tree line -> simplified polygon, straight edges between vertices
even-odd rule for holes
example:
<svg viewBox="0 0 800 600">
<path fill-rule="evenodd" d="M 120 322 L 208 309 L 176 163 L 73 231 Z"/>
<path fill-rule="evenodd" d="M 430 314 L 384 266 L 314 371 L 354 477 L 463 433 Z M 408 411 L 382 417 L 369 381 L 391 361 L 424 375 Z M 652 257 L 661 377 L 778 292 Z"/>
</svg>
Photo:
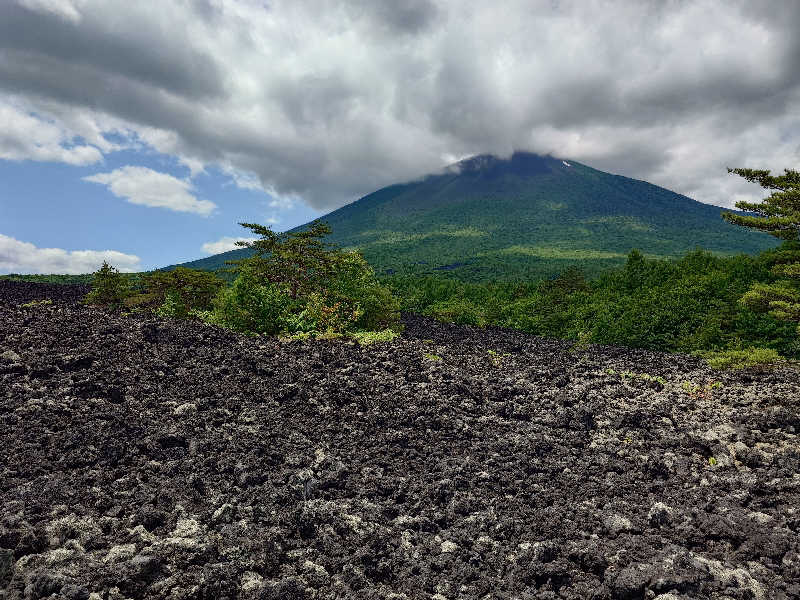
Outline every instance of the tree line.
<svg viewBox="0 0 800 600">
<path fill-rule="evenodd" d="M 254 251 L 253 257 L 235 262 L 228 273 L 234 278 L 231 286 L 216 273 L 182 268 L 152 273 L 134 280 L 105 263 L 96 273 L 86 302 L 124 310 L 152 310 L 167 318 L 194 318 L 245 333 L 305 337 L 361 336 L 365 339 L 391 339 L 400 329 L 400 311 L 416 312 L 450 322 L 479 326 L 496 325 L 520 329 L 534 334 L 575 340 L 577 344 L 611 344 L 670 351 L 725 353 L 730 357 L 800 358 L 800 172 L 789 170 L 776 176 L 765 170 L 733 169 L 728 170 L 760 185 L 772 193 L 760 203 L 739 202 L 735 205 L 749 214 L 723 213 L 723 218 L 734 224 L 764 231 L 782 240 L 782 246 L 754 257 L 745 255 L 721 258 L 697 248 L 678 260 L 649 260 L 636 250 L 631 251 L 624 266 L 590 280 L 575 266 L 553 279 L 510 283 L 466 283 L 434 276 L 393 276 L 378 278 L 359 252 L 346 252 L 324 241 L 331 227 L 318 221 L 304 231 L 279 234 L 259 224 L 240 224 L 258 236 L 255 241 L 237 243 Z"/>
</svg>

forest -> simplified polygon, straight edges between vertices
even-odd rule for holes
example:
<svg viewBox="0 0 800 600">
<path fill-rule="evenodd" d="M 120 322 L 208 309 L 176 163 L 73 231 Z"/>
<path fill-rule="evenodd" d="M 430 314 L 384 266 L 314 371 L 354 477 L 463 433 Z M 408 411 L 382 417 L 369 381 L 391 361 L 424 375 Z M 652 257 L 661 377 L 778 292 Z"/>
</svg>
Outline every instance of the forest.
<svg viewBox="0 0 800 600">
<path fill-rule="evenodd" d="M 798 323 L 800 319 L 800 221 L 794 208 L 800 195 L 800 174 L 791 170 L 775 177 L 768 171 L 737 169 L 731 171 L 773 192 L 763 203 L 738 202 L 737 207 L 748 213 L 730 212 L 722 215 L 731 224 L 764 231 L 783 242 L 754 256 L 743 254 L 728 257 L 698 248 L 679 258 L 649 258 L 632 248 L 621 267 L 586 273 L 580 261 L 566 261 L 559 275 L 473 283 L 442 273 L 377 273 L 360 252 L 330 243 L 331 226 L 318 221 L 303 229 L 278 234 L 265 226 L 249 223 L 240 224 L 259 236 L 254 242 L 239 242 L 249 254 L 218 272 L 181 268 L 125 275 L 106 263 L 93 275 L 7 275 L 11 280 L 93 284 L 85 302 L 128 312 L 151 310 L 164 317 L 197 319 L 247 334 L 298 337 L 350 337 L 371 341 L 392 339 L 402 329 L 400 313 L 414 313 L 461 325 L 507 327 L 536 335 L 574 341 L 576 349 L 597 343 L 671 352 L 698 353 L 719 366 L 770 362 L 800 358 Z"/>
</svg>

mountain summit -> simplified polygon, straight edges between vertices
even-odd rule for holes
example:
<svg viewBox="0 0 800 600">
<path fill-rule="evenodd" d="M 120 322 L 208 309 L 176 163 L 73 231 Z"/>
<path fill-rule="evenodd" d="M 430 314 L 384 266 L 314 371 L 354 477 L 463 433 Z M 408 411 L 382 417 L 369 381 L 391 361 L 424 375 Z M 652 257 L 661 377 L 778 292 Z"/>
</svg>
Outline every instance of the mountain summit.
<svg viewBox="0 0 800 600">
<path fill-rule="evenodd" d="M 632 247 L 654 257 L 676 257 L 699 246 L 719 254 L 756 253 L 775 246 L 777 241 L 767 235 L 730 225 L 721 219 L 722 207 L 706 204 L 649 183 L 600 171 L 568 159 L 518 152 L 506 159 L 490 155 L 475 156 L 419 180 L 385 187 L 322 217 L 334 229 L 330 240 L 345 247 L 359 249 L 378 272 L 446 272 L 464 280 L 497 280 L 549 276 L 577 263 L 590 274 L 622 263 Z M 184 264 L 188 267 L 214 269 L 224 265 L 224 261 L 246 257 L 250 250 L 240 249 Z"/>
</svg>

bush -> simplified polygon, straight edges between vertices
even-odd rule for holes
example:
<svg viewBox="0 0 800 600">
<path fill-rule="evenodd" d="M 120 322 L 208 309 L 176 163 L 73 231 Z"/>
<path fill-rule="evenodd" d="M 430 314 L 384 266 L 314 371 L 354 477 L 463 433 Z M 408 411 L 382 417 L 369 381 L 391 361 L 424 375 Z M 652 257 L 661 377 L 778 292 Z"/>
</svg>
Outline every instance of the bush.
<svg viewBox="0 0 800 600">
<path fill-rule="evenodd" d="M 359 253 L 339 250 L 321 242 L 320 238 L 331 231 L 323 224 L 314 224 L 309 230 L 279 235 L 262 226 L 243 224 L 263 237 L 248 245 L 257 252 L 252 258 L 237 262 L 238 276 L 232 287 L 219 293 L 214 303 L 214 320 L 221 325 L 244 332 L 274 335 L 278 334 L 339 335 L 356 331 L 383 329 L 398 325 L 399 317 L 399 304 L 389 289 L 378 282 L 371 268 Z"/>
<path fill-rule="evenodd" d="M 102 266 L 94 273 L 91 285 L 92 289 L 84 299 L 84 303 L 89 304 L 99 305 L 115 309 L 120 309 L 127 298 L 129 298 L 133 293 L 130 279 L 108 263 L 104 261 Z"/>
<path fill-rule="evenodd" d="M 774 314 L 757 312 L 738 299 L 755 284 L 772 280 L 771 264 L 776 258 L 740 256 L 722 258 L 697 249 L 676 260 L 652 260 L 632 251 L 625 266 L 587 282 L 578 269 L 567 269 L 561 277 L 545 281 L 509 284 L 471 284 L 431 277 L 399 277 L 390 283 L 400 297 L 403 309 L 458 323 L 479 324 L 483 322 L 520 329 L 537 335 L 578 340 L 591 343 L 630 346 L 666 351 L 724 350 L 745 347 L 768 347 L 788 358 L 800 357 L 800 345 L 794 323 L 777 319 Z"/>
<path fill-rule="evenodd" d="M 396 325 L 399 320 L 399 302 L 388 288 L 380 284 L 376 278 L 372 269 L 362 256 L 356 252 L 341 252 L 330 285 L 323 295 L 327 303 L 339 304 L 348 316 L 349 323 L 345 329 L 376 330 Z"/>
<path fill-rule="evenodd" d="M 770 366 L 785 361 L 775 350 L 768 348 L 748 348 L 745 349 L 703 352 L 698 352 L 699 355 L 705 358 L 710 367 L 717 369 L 739 369 L 762 366 Z"/>
<path fill-rule="evenodd" d="M 351 337 L 357 341 L 360 345 L 368 345 L 374 343 L 386 342 L 391 341 L 396 338 L 399 334 L 398 332 L 392 329 L 386 329 L 378 331 L 357 331 L 352 333 Z"/>
<path fill-rule="evenodd" d="M 187 318 L 189 310 L 186 305 L 182 300 L 179 294 L 175 291 L 169 290 L 164 301 L 155 311 L 158 316 L 166 318 L 172 318 L 183 319 Z"/>
<path fill-rule="evenodd" d="M 212 308 L 213 300 L 226 283 L 214 273 L 182 267 L 178 267 L 170 271 L 158 271 L 145 275 L 141 281 L 142 292 L 127 299 L 125 303 L 127 307 L 157 307 L 156 312 L 161 315 L 177 318 L 186 318 L 192 310 L 206 311 Z"/>
<path fill-rule="evenodd" d="M 450 322 L 462 325 L 483 326 L 486 324 L 486 318 L 481 308 L 477 306 L 470 301 L 462 298 L 454 298 L 449 300 L 434 303 L 423 311 L 423 314 L 434 318 L 441 321 Z"/>
<path fill-rule="evenodd" d="M 225 327 L 245 333 L 276 335 L 289 329 L 288 317 L 293 313 L 292 309 L 295 304 L 290 297 L 287 290 L 270 283 L 261 283 L 249 269 L 244 268 L 231 287 L 220 292 L 214 301 L 213 322 Z"/>
</svg>

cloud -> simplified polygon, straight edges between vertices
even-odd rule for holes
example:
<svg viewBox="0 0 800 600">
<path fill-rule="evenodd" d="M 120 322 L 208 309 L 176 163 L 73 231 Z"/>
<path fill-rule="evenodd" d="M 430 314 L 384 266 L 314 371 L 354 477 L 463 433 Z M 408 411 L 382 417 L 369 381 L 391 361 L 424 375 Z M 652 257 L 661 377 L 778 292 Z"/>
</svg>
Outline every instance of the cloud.
<svg viewBox="0 0 800 600">
<path fill-rule="evenodd" d="M 118 0 L 27 0 L 0 3 L 0 93 L 17 98 L 23 132 L 52 128 L 44 155 L 76 164 L 95 159 L 107 132 L 112 129 L 175 157 L 195 174 L 212 165 L 226 171 L 237 185 L 303 201 L 320 210 L 332 209 L 387 184 L 414 178 L 445 166 L 441 157 L 526 150 L 575 159 L 597 167 L 669 187 L 703 201 L 732 206 L 731 194 L 760 195 L 754 188 L 732 188 L 725 166 L 782 169 L 800 164 L 800 3 L 788 0 L 765 4 L 743 0 L 658 3 L 625 1 L 565 0 L 551 3 L 508 0 L 502 8 L 475 1 L 417 0 L 401 3 L 319 0 L 206 0 L 160 4 L 156 14 L 148 4 Z M 18 133 L 3 146 L 6 158 L 25 136 Z M 79 151 L 64 140 L 79 134 L 89 149 Z M 39 146 L 32 142 L 16 155 L 35 154 Z"/>
<path fill-rule="evenodd" d="M 61 162 L 74 165 L 85 165 L 95 163 L 102 160 L 102 152 L 97 148 L 88 144 L 74 143 L 76 136 L 61 124 L 21 110 L 11 102 L 4 102 L 0 98 L 0 121 L 4 124 L 0 131 L 0 158 L 8 160 L 27 160 Z"/>
<path fill-rule="evenodd" d="M 240 241 L 247 242 L 253 242 L 260 238 L 250 237 L 223 237 L 218 240 L 213 242 L 207 242 L 202 245 L 202 249 L 205 253 L 213 255 L 239 248 L 235 243 Z"/>
<path fill-rule="evenodd" d="M 99 183 L 107 186 L 113 194 L 134 204 L 164 208 L 174 211 L 194 213 L 207 216 L 217 207 L 212 201 L 197 199 L 192 193 L 194 188 L 191 182 L 144 167 L 136 166 L 126 166 L 107 173 L 100 173 L 82 178 L 86 181 Z"/>
<path fill-rule="evenodd" d="M 11 273 L 80 274 L 96 271 L 105 260 L 123 272 L 137 272 L 140 268 L 140 257 L 111 250 L 98 251 L 92 250 L 81 250 L 69 251 L 58 248 L 39 248 L 32 244 L 18 240 L 0 233 L 0 271 Z"/>
<path fill-rule="evenodd" d="M 82 0 L 20 0 L 21 5 L 33 11 L 39 12 L 43 14 L 51 13 L 71 22 L 76 23 L 81 20 L 80 6 L 83 4 Z"/>
</svg>

